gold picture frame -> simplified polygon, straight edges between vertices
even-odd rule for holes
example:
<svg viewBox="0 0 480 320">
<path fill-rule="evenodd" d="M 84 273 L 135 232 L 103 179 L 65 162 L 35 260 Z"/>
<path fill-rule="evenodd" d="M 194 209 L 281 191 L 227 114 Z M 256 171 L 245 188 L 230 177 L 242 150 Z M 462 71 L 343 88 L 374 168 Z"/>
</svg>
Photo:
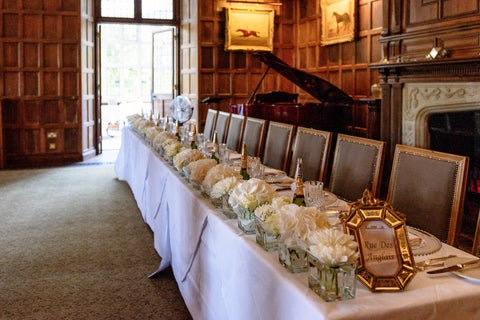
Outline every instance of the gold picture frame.
<svg viewBox="0 0 480 320">
<path fill-rule="evenodd" d="M 322 26 L 321 45 L 323 46 L 352 41 L 354 40 L 355 36 L 356 21 L 355 16 L 356 11 L 355 8 L 355 0 L 321 0 Z"/>
<path fill-rule="evenodd" d="M 370 192 L 366 191 L 362 199 L 352 204 L 348 215 L 344 220 L 344 226 L 346 233 L 354 236 L 359 245 L 359 251 L 360 255 L 358 269 L 357 279 L 372 291 L 402 291 L 413 278 L 416 272 L 413 256 L 408 239 L 405 221 L 388 203 L 374 199 Z"/>
<path fill-rule="evenodd" d="M 255 10 L 231 8 L 226 8 L 225 50 L 266 51 L 273 51 L 274 18 L 275 12 L 273 9 L 269 10 Z"/>
</svg>

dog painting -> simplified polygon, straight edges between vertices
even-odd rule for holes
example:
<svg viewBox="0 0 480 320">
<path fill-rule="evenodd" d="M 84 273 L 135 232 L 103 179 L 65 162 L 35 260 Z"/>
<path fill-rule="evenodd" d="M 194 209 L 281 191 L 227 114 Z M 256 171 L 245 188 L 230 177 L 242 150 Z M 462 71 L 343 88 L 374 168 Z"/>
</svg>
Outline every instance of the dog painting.
<svg viewBox="0 0 480 320">
<path fill-rule="evenodd" d="M 274 10 L 251 10 L 230 8 L 226 8 L 226 13 L 225 50 L 267 51 L 273 51 L 274 16 Z"/>
<path fill-rule="evenodd" d="M 322 20 L 322 34 L 321 41 L 322 45 L 328 45 L 345 42 L 352 41 L 354 40 L 355 30 L 355 0 L 321 0 Z"/>
</svg>

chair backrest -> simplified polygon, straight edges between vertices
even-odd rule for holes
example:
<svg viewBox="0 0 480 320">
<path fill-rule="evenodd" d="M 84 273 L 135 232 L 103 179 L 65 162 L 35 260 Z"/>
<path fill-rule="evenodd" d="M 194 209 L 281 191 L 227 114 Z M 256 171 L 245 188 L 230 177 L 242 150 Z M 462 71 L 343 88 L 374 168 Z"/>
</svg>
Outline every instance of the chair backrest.
<svg viewBox="0 0 480 320">
<path fill-rule="evenodd" d="M 218 142 L 220 143 L 224 143 L 226 138 L 226 135 L 228 128 L 230 120 L 230 113 L 219 111 L 218 114 L 217 118 L 215 131 L 217 131 Z"/>
<path fill-rule="evenodd" d="M 267 166 L 273 168 L 286 171 L 290 157 L 293 135 L 295 126 L 287 124 L 272 121 L 269 122 L 264 151 L 263 163 Z"/>
<path fill-rule="evenodd" d="M 218 114 L 218 111 L 213 109 L 208 109 L 207 115 L 204 128 L 204 135 L 205 139 L 212 140 L 213 134 L 215 130 L 216 123 Z"/>
<path fill-rule="evenodd" d="M 289 175 L 294 176 L 297 158 L 302 158 L 303 162 L 303 174 L 304 180 L 320 181 L 325 182 L 325 177 L 327 172 L 327 168 L 332 136 L 331 132 L 324 131 L 306 128 L 304 127 L 298 127 L 293 148 Z"/>
<path fill-rule="evenodd" d="M 455 245 L 459 235 L 461 226 L 461 216 L 466 186 L 466 179 L 469 157 L 460 156 L 413 147 L 401 145 L 396 145 L 387 197 L 387 201 L 391 203 L 394 209 L 406 215 L 406 224 L 429 232 L 448 244 Z"/>
<path fill-rule="evenodd" d="M 230 122 L 227 133 L 226 144 L 228 149 L 235 151 L 239 151 L 241 138 L 242 136 L 245 121 L 245 117 L 242 115 L 235 114 L 231 114 Z"/>
<path fill-rule="evenodd" d="M 370 190 L 374 196 L 378 196 L 380 189 L 381 178 L 386 142 L 341 134 L 338 133 L 329 187 L 330 191 L 339 196 L 349 201 L 355 201 L 361 198 L 365 189 Z"/>
<path fill-rule="evenodd" d="M 243 134 L 242 143 L 246 143 L 247 149 L 247 154 L 250 156 L 261 157 L 261 153 L 265 136 L 266 130 L 266 120 L 262 119 L 247 117 Z"/>
<path fill-rule="evenodd" d="M 478 257 L 480 254 L 480 211 L 479 209 L 479 214 L 477 220 L 477 224 L 474 236 L 473 244 L 472 249 L 472 254 Z"/>
</svg>

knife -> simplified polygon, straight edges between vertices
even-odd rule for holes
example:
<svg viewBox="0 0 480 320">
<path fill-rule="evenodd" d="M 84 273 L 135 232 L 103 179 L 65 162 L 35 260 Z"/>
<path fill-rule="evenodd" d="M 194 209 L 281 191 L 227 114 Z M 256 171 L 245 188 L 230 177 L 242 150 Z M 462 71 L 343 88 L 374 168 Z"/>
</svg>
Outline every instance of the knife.
<svg viewBox="0 0 480 320">
<path fill-rule="evenodd" d="M 460 263 L 452 266 L 440 269 L 429 271 L 426 273 L 431 274 L 436 274 L 455 271 L 461 270 L 467 267 L 471 266 L 476 267 L 474 268 L 480 267 L 480 259 L 476 259 L 474 260 L 468 261 L 464 263 Z"/>
</svg>

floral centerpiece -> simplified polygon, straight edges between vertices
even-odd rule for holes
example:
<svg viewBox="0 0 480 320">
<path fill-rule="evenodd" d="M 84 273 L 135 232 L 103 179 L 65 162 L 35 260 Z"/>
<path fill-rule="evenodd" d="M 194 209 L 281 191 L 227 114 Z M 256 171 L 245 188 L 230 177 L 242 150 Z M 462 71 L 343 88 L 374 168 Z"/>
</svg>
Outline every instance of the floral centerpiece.
<svg viewBox="0 0 480 320">
<path fill-rule="evenodd" d="M 213 185 L 214 185 L 221 180 L 228 177 L 235 177 L 240 180 L 242 177 L 239 172 L 235 169 L 230 167 L 223 164 L 219 164 L 209 170 L 202 183 L 202 187 L 205 192 L 210 196 L 212 189 Z"/>
<path fill-rule="evenodd" d="M 174 141 L 169 143 L 163 147 L 165 156 L 173 163 L 173 158 L 176 154 L 180 152 L 180 151 L 183 147 L 181 143 L 177 141 Z"/>
<path fill-rule="evenodd" d="M 278 255 L 280 263 L 293 273 L 306 272 L 308 268 L 307 259 L 307 250 L 311 242 L 313 236 L 318 230 L 331 227 L 325 214 L 315 207 L 308 207 L 298 206 L 294 204 L 284 205 L 279 211 L 280 215 L 280 222 L 278 226 L 280 237 L 278 247 Z"/>
<path fill-rule="evenodd" d="M 126 117 L 130 127 L 134 127 L 135 121 L 137 121 L 139 119 L 144 118 L 141 115 L 137 114 L 133 114 L 131 115 L 130 115 Z"/>
<path fill-rule="evenodd" d="M 355 297 L 357 267 L 357 263 L 359 255 L 358 248 L 358 244 L 352 235 L 348 235 L 339 230 L 333 229 L 324 229 L 310 234 L 309 262 L 310 267 L 309 276 L 309 287 L 327 301 L 332 301 L 350 299 Z"/>
<path fill-rule="evenodd" d="M 153 127 L 149 127 L 146 131 L 146 137 L 148 141 L 152 144 L 154 139 L 157 135 L 163 131 L 161 128 L 154 126 Z"/>
<path fill-rule="evenodd" d="M 204 156 L 202 152 L 196 149 L 194 149 L 186 148 L 186 149 L 182 151 L 175 155 L 174 160 L 174 165 L 176 169 L 180 171 L 190 163 L 201 159 L 204 159 Z"/>
<path fill-rule="evenodd" d="M 220 199 L 222 206 L 223 213 L 229 218 L 233 219 L 237 217 L 228 202 L 229 197 L 234 188 L 243 180 L 237 176 L 231 176 L 223 179 L 214 184 L 211 189 L 210 194 L 211 199 Z"/>
<path fill-rule="evenodd" d="M 277 241 L 280 234 L 279 228 L 280 222 L 280 216 L 279 211 L 282 206 L 292 203 L 290 199 L 284 196 L 278 197 L 273 197 L 271 204 L 265 204 L 255 209 L 256 233 L 256 240 L 258 244 L 268 251 L 274 251 L 277 247 Z"/>
<path fill-rule="evenodd" d="M 255 233 L 255 223 L 254 212 L 257 207 L 271 202 L 276 195 L 274 188 L 263 180 L 254 178 L 247 181 L 243 182 L 236 186 L 230 195 L 229 199 L 229 203 L 238 217 L 238 223 L 241 230 L 248 234 Z"/>
<path fill-rule="evenodd" d="M 212 159 L 203 159 L 192 162 L 187 167 L 190 172 L 190 180 L 198 190 L 209 170 L 213 167 L 217 165 L 217 164 L 216 160 Z"/>
<path fill-rule="evenodd" d="M 147 130 L 152 127 L 155 127 L 155 123 L 153 121 L 144 119 L 146 121 L 142 121 L 137 128 L 139 132 L 143 133 L 145 136 Z"/>
<path fill-rule="evenodd" d="M 170 132 L 164 131 L 160 133 L 154 138 L 153 143 L 154 148 L 159 152 L 161 151 L 163 143 L 167 140 L 169 139 L 172 140 L 176 140 L 176 136 Z"/>
</svg>

